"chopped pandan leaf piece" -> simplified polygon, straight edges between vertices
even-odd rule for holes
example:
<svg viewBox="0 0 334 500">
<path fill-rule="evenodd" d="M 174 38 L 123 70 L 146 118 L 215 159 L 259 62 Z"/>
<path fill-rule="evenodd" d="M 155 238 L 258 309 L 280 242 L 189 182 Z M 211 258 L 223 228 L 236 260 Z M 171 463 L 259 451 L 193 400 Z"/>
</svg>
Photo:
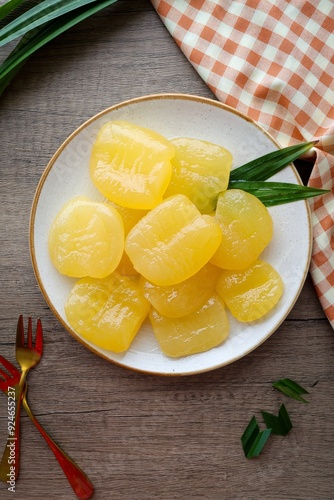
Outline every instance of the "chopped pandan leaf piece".
<svg viewBox="0 0 334 500">
<path fill-rule="evenodd" d="M 267 427 L 271 429 L 272 434 L 285 436 L 289 433 L 293 426 L 285 406 L 286 405 L 282 404 L 279 410 L 278 416 L 264 411 L 261 411 L 264 421 Z"/>
<path fill-rule="evenodd" d="M 304 403 L 308 403 L 309 402 L 302 397 L 301 398 L 301 394 L 308 394 L 308 391 L 290 379 L 286 378 L 280 380 L 273 383 L 273 387 L 280 391 L 289 397 Z"/>
<path fill-rule="evenodd" d="M 244 452 L 247 458 L 254 458 L 259 456 L 263 449 L 271 433 L 271 429 L 266 429 L 261 432 L 255 416 L 253 416 L 248 425 L 241 438 L 241 440 Z"/>
</svg>

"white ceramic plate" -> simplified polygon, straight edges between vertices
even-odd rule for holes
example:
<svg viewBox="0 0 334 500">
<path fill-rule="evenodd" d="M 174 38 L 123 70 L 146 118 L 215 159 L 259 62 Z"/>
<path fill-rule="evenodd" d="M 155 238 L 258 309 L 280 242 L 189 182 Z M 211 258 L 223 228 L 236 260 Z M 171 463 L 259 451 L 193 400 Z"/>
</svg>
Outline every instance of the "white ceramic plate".
<svg viewBox="0 0 334 500">
<path fill-rule="evenodd" d="M 311 247 L 311 228 L 308 204 L 304 200 L 269 209 L 274 221 L 274 238 L 262 255 L 280 273 L 285 285 L 284 293 L 277 307 L 263 319 L 250 324 L 240 324 L 230 316 L 230 334 L 225 343 L 207 352 L 178 359 L 172 359 L 162 354 L 148 321 L 144 324 L 127 352 L 123 354 L 116 354 L 96 347 L 79 336 L 68 324 L 64 311 L 64 304 L 75 280 L 60 275 L 51 264 L 48 253 L 47 240 L 51 223 L 62 206 L 74 196 L 83 195 L 102 201 L 102 197 L 90 180 L 88 167 L 91 148 L 99 128 L 108 120 L 123 119 L 155 130 L 168 138 L 180 136 L 191 137 L 218 143 L 231 151 L 234 157 L 233 168 L 279 148 L 273 138 L 250 119 L 219 102 L 194 96 L 175 94 L 163 94 L 143 97 L 124 102 L 102 112 L 89 120 L 76 130 L 60 147 L 47 166 L 40 180 L 32 206 L 30 230 L 30 246 L 33 265 L 37 280 L 46 301 L 53 312 L 66 329 L 79 341 L 94 352 L 110 361 L 131 369 L 160 375 L 186 375 L 208 371 L 228 364 L 246 355 L 267 339 L 278 327 L 286 317 L 297 300 L 308 271 Z M 293 166 L 289 166 L 272 179 L 286 182 L 299 183 L 299 177 Z"/>
</svg>

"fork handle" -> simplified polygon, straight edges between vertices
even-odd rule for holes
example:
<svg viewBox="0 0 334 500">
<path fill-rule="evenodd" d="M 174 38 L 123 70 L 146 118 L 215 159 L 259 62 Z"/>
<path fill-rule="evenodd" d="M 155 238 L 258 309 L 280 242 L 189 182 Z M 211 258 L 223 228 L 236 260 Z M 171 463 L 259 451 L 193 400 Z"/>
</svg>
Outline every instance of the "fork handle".
<svg viewBox="0 0 334 500">
<path fill-rule="evenodd" d="M 0 480 L 7 483 L 11 486 L 11 482 L 13 482 L 15 487 L 15 482 L 19 475 L 20 457 L 20 418 L 22 398 L 22 390 L 16 385 L 18 392 L 16 395 L 16 400 L 14 424 L 14 429 L 12 425 L 11 430 L 9 430 L 5 448 L 0 464 Z"/>
<path fill-rule="evenodd" d="M 88 500 L 94 494 L 94 486 L 86 475 L 73 461 L 55 442 L 49 435 L 38 421 L 32 412 L 25 397 L 24 397 L 22 402 L 23 406 L 29 417 L 46 441 L 56 458 L 68 479 L 71 486 L 78 498 L 82 500 Z"/>
</svg>

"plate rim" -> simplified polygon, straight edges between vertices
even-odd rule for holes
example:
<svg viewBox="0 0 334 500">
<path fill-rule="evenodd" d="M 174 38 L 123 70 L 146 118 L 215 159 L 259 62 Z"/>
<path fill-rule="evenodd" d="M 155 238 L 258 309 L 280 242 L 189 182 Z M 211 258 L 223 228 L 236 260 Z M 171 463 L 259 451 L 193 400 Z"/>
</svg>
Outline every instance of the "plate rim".
<svg viewBox="0 0 334 500">
<path fill-rule="evenodd" d="M 185 372 L 162 372 L 129 366 L 117 360 L 111 359 L 88 343 L 66 324 L 54 306 L 43 284 L 38 267 L 35 248 L 35 220 L 39 199 L 45 183 L 52 168 L 57 159 L 70 142 L 84 129 L 98 119 L 111 112 L 133 104 L 161 99 L 188 100 L 217 107 L 234 114 L 258 128 L 279 149 L 283 149 L 274 137 L 258 123 L 248 116 L 232 107 L 214 99 L 185 93 L 156 93 L 128 99 L 108 107 L 97 113 L 82 123 L 61 143 L 48 162 L 41 175 L 34 194 L 30 211 L 29 226 L 29 248 L 32 265 L 36 280 L 43 297 L 53 314 L 69 334 L 84 347 L 108 362 L 138 373 L 165 377 L 188 376 L 212 371 L 229 365 L 245 357 L 265 342 L 281 325 L 290 313 L 299 297 L 307 277 L 311 259 L 313 238 L 310 207 L 307 200 L 303 200 L 307 213 L 309 246 L 305 269 L 294 298 L 284 316 L 273 326 L 262 340 L 242 353 L 222 363 L 217 363 L 213 366 L 202 369 L 196 369 Z M 294 174 L 298 183 L 302 184 L 301 177 L 292 162 L 289 166 Z"/>
</svg>

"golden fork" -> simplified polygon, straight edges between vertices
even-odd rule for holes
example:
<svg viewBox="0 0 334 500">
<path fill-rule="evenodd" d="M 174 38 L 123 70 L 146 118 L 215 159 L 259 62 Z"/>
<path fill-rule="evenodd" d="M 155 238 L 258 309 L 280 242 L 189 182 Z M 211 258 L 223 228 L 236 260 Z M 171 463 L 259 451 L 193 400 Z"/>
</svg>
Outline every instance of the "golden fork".
<svg viewBox="0 0 334 500">
<path fill-rule="evenodd" d="M 88 500 L 94 494 L 94 486 L 84 472 L 80 468 L 53 440 L 35 417 L 31 410 L 27 400 L 27 392 L 28 386 L 26 381 L 24 387 L 22 397 L 22 405 L 29 417 L 42 435 L 57 459 L 77 497 L 81 500 Z M 0 390 L 4 392 L 8 395 L 9 408 L 13 408 L 14 400 L 15 387 L 19 384 L 21 373 L 10 361 L 0 355 Z"/>
<path fill-rule="evenodd" d="M 28 404 L 26 397 L 28 386 L 27 382 L 24 387 L 23 398 L 23 405 L 26 412 L 45 440 L 53 452 L 65 474 L 73 490 L 79 499 L 84 500 L 88 500 L 94 494 L 94 486 L 86 475 L 75 463 L 53 440 L 44 429 L 33 414 Z"/>
<path fill-rule="evenodd" d="M 36 327 L 35 342 L 33 346 L 32 324 L 32 320 L 29 316 L 28 323 L 28 327 L 27 342 L 25 343 L 23 316 L 20 315 L 17 326 L 16 345 L 16 358 L 22 370 L 21 376 L 19 382 L 15 388 L 16 407 L 15 411 L 14 428 L 9 429 L 6 445 L 0 465 L 0 481 L 7 482 L 9 477 L 15 477 L 16 480 L 19 474 L 20 456 L 20 416 L 23 393 L 26 378 L 29 371 L 38 364 L 41 358 L 43 350 L 43 334 L 41 321 L 39 319 Z"/>
</svg>

